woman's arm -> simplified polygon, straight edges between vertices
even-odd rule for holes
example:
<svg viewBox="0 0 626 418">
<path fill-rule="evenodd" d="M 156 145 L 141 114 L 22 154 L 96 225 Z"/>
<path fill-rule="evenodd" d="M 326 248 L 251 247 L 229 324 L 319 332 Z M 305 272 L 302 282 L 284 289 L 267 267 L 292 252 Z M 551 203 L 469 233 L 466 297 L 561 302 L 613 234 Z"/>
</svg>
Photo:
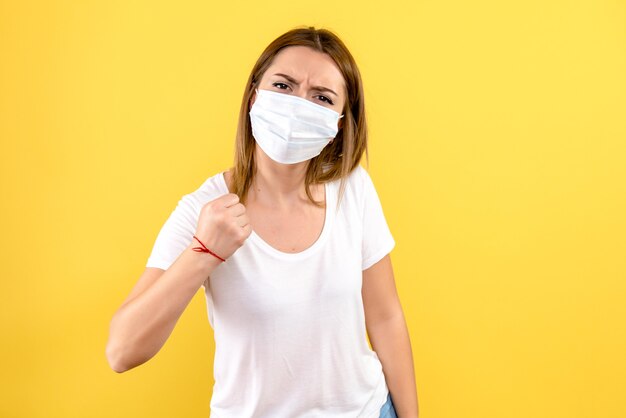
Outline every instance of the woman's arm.
<svg viewBox="0 0 626 418">
<path fill-rule="evenodd" d="M 106 348 L 106 355 L 112 369 L 120 373 L 144 363 L 156 354 L 167 340 L 180 316 L 200 287 L 220 263 L 220 259 L 202 252 L 193 251 L 198 244 L 193 240 L 186 248 L 182 249 L 175 261 L 164 272 L 154 268 L 146 268 L 135 287 L 111 320 L 109 338 Z M 183 209 L 187 207 L 179 205 L 170 217 L 164 227 L 168 234 L 163 236 L 170 240 L 188 239 L 184 234 L 193 232 L 193 223 L 198 224 L 194 235 L 198 241 L 226 259 L 242 246 L 252 231 L 244 205 L 239 202 L 239 197 L 235 194 L 227 193 L 205 204 L 202 208 L 197 223 L 192 219 L 194 215 L 187 215 Z M 158 245 L 169 246 L 169 242 L 156 240 Z M 182 204 L 187 204 L 187 200 L 181 200 Z"/>
<path fill-rule="evenodd" d="M 386 381 L 397 413 L 399 418 L 418 418 L 418 403 L 412 352 L 409 334 L 396 288 L 390 256 L 386 254 L 384 258 L 369 268 L 363 271 L 363 279 L 362 294 L 364 306 L 367 332 L 373 349 L 377 354 L 383 366 Z"/>
</svg>

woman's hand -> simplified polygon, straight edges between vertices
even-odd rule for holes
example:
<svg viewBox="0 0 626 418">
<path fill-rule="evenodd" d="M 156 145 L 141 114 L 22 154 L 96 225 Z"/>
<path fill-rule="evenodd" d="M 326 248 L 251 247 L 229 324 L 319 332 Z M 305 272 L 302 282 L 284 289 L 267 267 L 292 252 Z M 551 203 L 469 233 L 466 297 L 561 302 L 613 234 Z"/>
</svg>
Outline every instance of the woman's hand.
<svg viewBox="0 0 626 418">
<path fill-rule="evenodd" d="M 239 198 L 236 194 L 228 193 L 205 204 L 201 210 L 197 226 L 196 236 L 212 251 L 221 257 L 226 259 L 234 253 L 238 248 L 242 246 L 251 233 L 252 229 L 247 215 L 245 206 L 239 202 Z"/>
</svg>

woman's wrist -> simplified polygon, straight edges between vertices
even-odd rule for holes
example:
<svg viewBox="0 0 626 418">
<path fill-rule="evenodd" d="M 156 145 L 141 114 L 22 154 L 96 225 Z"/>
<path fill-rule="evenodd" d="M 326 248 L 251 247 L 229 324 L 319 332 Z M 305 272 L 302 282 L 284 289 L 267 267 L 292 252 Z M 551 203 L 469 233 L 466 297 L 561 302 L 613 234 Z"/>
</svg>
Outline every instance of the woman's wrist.
<svg viewBox="0 0 626 418">
<path fill-rule="evenodd" d="M 217 254 L 209 248 L 195 235 L 192 237 L 198 242 L 199 246 L 191 248 L 195 251 L 198 252 L 202 252 L 210 254 L 222 262 L 226 262 L 224 258 Z"/>
</svg>

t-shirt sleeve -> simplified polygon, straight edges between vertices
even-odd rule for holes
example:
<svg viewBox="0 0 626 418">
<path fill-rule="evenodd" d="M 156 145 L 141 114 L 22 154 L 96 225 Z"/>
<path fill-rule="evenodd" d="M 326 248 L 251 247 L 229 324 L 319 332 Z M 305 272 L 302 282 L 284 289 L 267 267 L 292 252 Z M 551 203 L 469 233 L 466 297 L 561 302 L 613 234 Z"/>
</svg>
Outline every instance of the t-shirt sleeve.
<svg viewBox="0 0 626 418">
<path fill-rule="evenodd" d="M 362 270 L 367 269 L 379 261 L 393 249 L 395 245 L 395 241 L 387 224 L 379 198 L 371 178 L 365 169 L 361 168 L 362 172 L 363 194 L 363 217 L 362 264 Z"/>
<path fill-rule="evenodd" d="M 197 208 L 197 203 L 191 194 L 187 194 L 182 197 L 161 228 L 154 243 L 151 253 L 147 261 L 146 267 L 155 267 L 167 270 L 174 262 L 191 242 L 196 230 L 199 212 Z"/>
</svg>

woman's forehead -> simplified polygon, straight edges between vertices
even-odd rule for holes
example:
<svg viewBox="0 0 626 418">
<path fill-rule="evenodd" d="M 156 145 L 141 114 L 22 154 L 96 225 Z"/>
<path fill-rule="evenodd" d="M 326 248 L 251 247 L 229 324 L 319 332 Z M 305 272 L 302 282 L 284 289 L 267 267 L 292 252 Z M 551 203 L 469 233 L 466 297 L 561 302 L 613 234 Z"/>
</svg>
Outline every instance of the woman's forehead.
<svg viewBox="0 0 626 418">
<path fill-rule="evenodd" d="M 300 46 L 286 47 L 276 55 L 266 72 L 266 77 L 281 77 L 274 74 L 278 73 L 290 76 L 298 82 L 305 80 L 312 84 L 319 84 L 333 89 L 343 86 L 343 76 L 333 60 L 329 55 L 312 49 L 312 48 Z"/>
</svg>

